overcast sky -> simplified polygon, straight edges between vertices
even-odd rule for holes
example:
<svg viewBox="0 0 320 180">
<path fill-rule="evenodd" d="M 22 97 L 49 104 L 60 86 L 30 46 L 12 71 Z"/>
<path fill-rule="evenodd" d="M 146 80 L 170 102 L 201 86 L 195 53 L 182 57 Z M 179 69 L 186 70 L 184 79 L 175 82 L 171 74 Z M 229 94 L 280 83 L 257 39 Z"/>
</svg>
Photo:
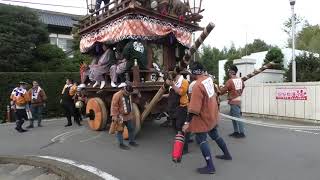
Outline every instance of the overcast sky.
<svg viewBox="0 0 320 180">
<path fill-rule="evenodd" d="M 203 7 L 205 10 L 203 13 L 204 18 L 201 23 L 203 27 L 211 21 L 216 24 L 216 28 L 211 33 L 205 43 L 222 49 L 225 46 L 229 47 L 232 42 L 238 47 L 246 45 L 246 38 L 248 43 L 252 42 L 254 39 L 259 38 L 270 44 L 277 45 L 285 48 L 287 36 L 282 30 L 283 22 L 291 16 L 291 11 L 289 3 L 289 0 L 203 0 Z M 0 3 L 9 3 L 15 5 L 20 5 L 34 8 L 78 14 L 86 14 L 86 0 L 57 0 L 53 1 L 43 0 L 16 0 L 19 1 L 52 4 L 81 7 L 83 8 L 69 8 L 17 3 L 0 0 Z M 320 0 L 297 0 L 295 8 L 297 14 L 303 17 L 312 24 L 320 24 L 320 13 L 319 9 L 320 5 Z"/>
</svg>

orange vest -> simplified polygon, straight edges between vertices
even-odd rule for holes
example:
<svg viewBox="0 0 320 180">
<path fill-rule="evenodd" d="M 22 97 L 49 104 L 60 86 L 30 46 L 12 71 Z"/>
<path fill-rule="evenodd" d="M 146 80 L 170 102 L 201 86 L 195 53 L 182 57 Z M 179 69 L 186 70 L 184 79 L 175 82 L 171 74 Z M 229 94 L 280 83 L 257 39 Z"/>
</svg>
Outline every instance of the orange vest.
<svg viewBox="0 0 320 180">
<path fill-rule="evenodd" d="M 17 106 L 25 106 L 30 99 L 28 94 L 26 90 L 21 88 L 15 88 L 12 92 L 10 97 L 14 102 Z"/>
</svg>

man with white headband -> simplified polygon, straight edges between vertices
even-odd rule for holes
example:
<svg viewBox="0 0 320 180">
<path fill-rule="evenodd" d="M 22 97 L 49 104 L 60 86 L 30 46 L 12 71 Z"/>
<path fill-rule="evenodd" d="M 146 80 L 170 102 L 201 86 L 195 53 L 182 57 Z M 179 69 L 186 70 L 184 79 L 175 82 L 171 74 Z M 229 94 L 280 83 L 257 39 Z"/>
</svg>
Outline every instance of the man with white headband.
<svg viewBox="0 0 320 180">
<path fill-rule="evenodd" d="M 193 85 L 192 89 L 189 89 L 191 93 L 191 97 L 188 109 L 188 116 L 187 121 L 184 126 L 182 130 L 195 133 L 197 142 L 200 146 L 201 151 L 203 155 L 207 165 L 205 167 L 197 169 L 200 174 L 215 174 L 215 168 L 212 159 L 209 145 L 207 141 L 207 134 L 214 140 L 216 141 L 218 145 L 224 153 L 223 155 L 216 156 L 217 158 L 227 160 L 231 160 L 232 158 L 223 139 L 218 135 L 217 127 L 219 110 L 216 98 L 216 94 L 214 88 L 212 78 L 204 75 L 204 68 L 202 64 L 198 62 L 194 62 L 191 66 L 191 72 L 194 77 L 196 81 Z"/>
</svg>

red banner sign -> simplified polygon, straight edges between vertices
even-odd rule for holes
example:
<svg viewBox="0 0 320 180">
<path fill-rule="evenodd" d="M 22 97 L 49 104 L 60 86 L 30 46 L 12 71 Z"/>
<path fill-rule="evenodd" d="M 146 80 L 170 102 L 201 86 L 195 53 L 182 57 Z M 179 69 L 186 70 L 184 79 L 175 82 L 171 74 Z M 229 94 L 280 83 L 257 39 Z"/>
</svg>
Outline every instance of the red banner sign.
<svg viewBox="0 0 320 180">
<path fill-rule="evenodd" d="M 307 89 L 305 88 L 277 88 L 276 91 L 276 99 L 291 100 L 307 100 Z"/>
</svg>

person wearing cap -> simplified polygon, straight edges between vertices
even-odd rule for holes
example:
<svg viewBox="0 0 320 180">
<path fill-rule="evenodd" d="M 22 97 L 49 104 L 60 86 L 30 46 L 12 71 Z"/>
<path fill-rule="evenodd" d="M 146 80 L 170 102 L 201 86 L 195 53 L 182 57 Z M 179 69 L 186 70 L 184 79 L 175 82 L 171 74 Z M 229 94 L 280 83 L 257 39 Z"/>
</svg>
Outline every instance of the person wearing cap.
<svg viewBox="0 0 320 180">
<path fill-rule="evenodd" d="M 27 85 L 27 83 L 22 81 L 20 82 L 19 83 L 19 87 L 16 87 L 12 92 L 10 97 L 14 105 L 15 114 L 16 120 L 16 130 L 21 133 L 28 131 L 24 129 L 22 127 L 24 120 L 28 120 L 27 110 L 26 109 L 30 100 L 30 97 L 29 97 L 26 89 Z"/>
<path fill-rule="evenodd" d="M 234 117 L 240 118 L 241 116 L 241 97 L 243 90 L 245 86 L 243 81 L 242 79 L 237 77 L 236 75 L 238 71 L 237 66 L 233 65 L 228 69 L 228 74 L 230 79 L 226 82 L 225 86 L 221 88 L 221 95 L 228 93 L 228 103 L 230 106 L 230 115 Z M 237 138 L 245 138 L 245 136 L 244 123 L 238 121 L 232 120 L 234 131 L 233 133 L 229 135 L 229 136 Z"/>
<path fill-rule="evenodd" d="M 33 86 L 28 92 L 29 97 L 31 97 L 31 110 L 33 117 L 34 118 L 30 119 L 30 123 L 28 127 L 26 128 L 33 128 L 34 126 L 34 120 L 38 120 L 38 127 L 42 127 L 41 123 L 42 117 L 42 113 L 44 106 L 45 108 L 45 103 L 47 99 L 46 93 L 45 92 L 39 85 L 37 81 L 33 81 Z"/>
<path fill-rule="evenodd" d="M 111 111 L 112 121 L 114 121 L 118 124 L 123 127 L 124 125 L 127 127 L 129 136 L 129 145 L 134 147 L 139 145 L 135 142 L 134 127 L 132 120 L 133 118 L 132 106 L 132 102 L 131 95 L 133 91 L 133 88 L 130 82 L 126 82 L 126 86 L 122 89 L 113 95 L 111 103 Z M 120 131 L 118 128 L 116 135 L 119 145 L 120 148 L 126 150 L 131 149 L 126 145 L 124 144 L 123 139 L 123 129 L 122 127 Z"/>
<path fill-rule="evenodd" d="M 186 121 L 183 127 L 183 131 L 195 133 L 197 143 L 200 145 L 200 149 L 204 158 L 206 162 L 206 166 L 196 170 L 201 174 L 215 174 L 215 169 L 212 158 L 209 145 L 207 141 L 207 134 L 214 140 L 215 140 L 224 153 L 224 155 L 215 156 L 221 159 L 230 160 L 232 159 L 230 154 L 224 141 L 219 135 L 217 130 L 218 118 L 219 111 L 217 102 L 216 97 L 217 96 L 214 89 L 213 82 L 212 78 L 204 75 L 204 68 L 202 64 L 198 62 L 194 62 L 190 67 L 193 78 L 196 81 L 192 84 L 192 88 L 189 88 L 189 92 L 191 95 L 190 102 L 188 108 L 188 116 Z"/>
<path fill-rule="evenodd" d="M 84 91 L 85 85 L 83 84 L 81 84 L 77 86 L 77 91 L 73 98 L 74 100 L 76 110 L 75 108 L 75 114 L 76 118 L 79 118 L 79 122 L 80 121 L 84 120 L 82 118 L 82 114 L 86 113 L 85 112 L 85 105 L 87 102 L 87 98 Z"/>
</svg>

